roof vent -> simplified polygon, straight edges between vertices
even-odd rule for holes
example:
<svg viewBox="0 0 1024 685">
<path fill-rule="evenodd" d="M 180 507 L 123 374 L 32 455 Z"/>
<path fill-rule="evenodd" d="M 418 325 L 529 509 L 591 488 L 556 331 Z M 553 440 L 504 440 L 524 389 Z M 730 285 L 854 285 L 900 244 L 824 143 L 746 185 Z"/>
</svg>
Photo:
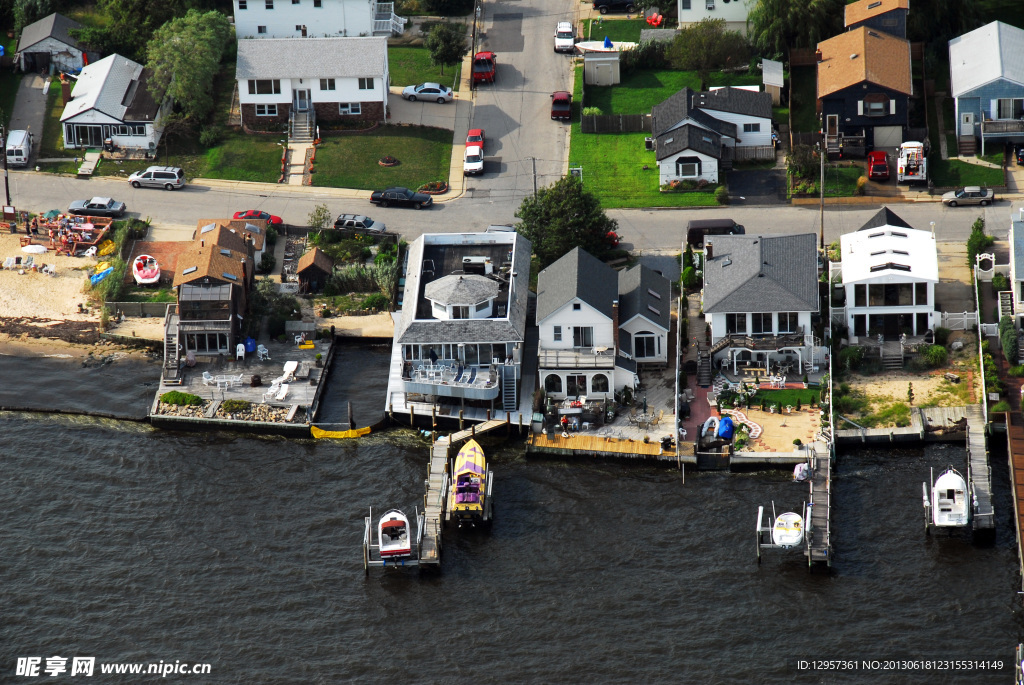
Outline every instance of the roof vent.
<svg viewBox="0 0 1024 685">
<path fill-rule="evenodd" d="M 851 60 L 855 60 L 858 56 L 858 54 L 857 53 L 853 53 L 849 56 Z"/>
<path fill-rule="evenodd" d="M 732 264 L 732 260 L 728 257 L 725 257 L 722 263 L 723 268 L 728 266 Z"/>
<path fill-rule="evenodd" d="M 868 31 L 867 33 L 868 35 L 876 38 L 880 38 L 879 34 L 873 31 Z"/>
<path fill-rule="evenodd" d="M 198 266 L 191 266 L 193 267 L 186 268 L 182 273 L 183 275 L 187 275 L 192 273 L 198 270 Z"/>
<path fill-rule="evenodd" d="M 868 5 L 867 9 L 873 9 L 878 7 L 882 5 L 883 3 L 879 0 Z"/>
</svg>

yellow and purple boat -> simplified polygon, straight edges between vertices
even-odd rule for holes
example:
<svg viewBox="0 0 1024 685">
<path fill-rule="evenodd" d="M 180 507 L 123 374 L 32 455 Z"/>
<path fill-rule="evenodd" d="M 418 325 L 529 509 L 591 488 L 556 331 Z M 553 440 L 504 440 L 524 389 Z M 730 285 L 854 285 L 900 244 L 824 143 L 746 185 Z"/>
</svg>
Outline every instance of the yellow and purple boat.
<svg viewBox="0 0 1024 685">
<path fill-rule="evenodd" d="M 483 450 L 475 440 L 470 439 L 460 450 L 455 459 L 449 490 L 448 516 L 457 521 L 460 526 L 466 523 L 473 525 L 490 522 L 492 511 L 491 505 L 492 473 L 488 470 Z"/>
</svg>

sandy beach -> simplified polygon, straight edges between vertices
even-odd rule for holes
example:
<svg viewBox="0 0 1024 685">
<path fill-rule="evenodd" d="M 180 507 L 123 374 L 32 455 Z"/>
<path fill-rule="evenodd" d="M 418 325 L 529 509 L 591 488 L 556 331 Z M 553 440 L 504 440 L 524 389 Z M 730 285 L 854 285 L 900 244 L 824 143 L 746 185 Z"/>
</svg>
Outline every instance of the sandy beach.
<svg viewBox="0 0 1024 685">
<path fill-rule="evenodd" d="M 96 258 L 56 256 L 52 250 L 44 254 L 34 255 L 36 265 L 51 264 L 56 266 L 56 275 L 52 276 L 33 270 L 0 270 L 0 318 L 28 318 L 39 320 L 43 326 L 48 320 L 56 324 L 63 321 L 83 321 L 98 322 L 98 312 L 79 313 L 79 303 L 86 305 L 88 300 L 85 294 L 87 275 L 92 274 L 98 262 Z M 28 257 L 21 249 L 19 239 L 25 235 L 2 233 L 0 237 L 0 262 L 10 257 Z"/>
</svg>

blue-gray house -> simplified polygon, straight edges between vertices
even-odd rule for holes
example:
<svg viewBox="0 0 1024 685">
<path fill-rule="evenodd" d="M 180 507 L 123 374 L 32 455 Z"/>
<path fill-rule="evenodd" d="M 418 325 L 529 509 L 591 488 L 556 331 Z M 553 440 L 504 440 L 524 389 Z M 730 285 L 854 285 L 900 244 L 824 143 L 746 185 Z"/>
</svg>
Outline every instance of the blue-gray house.
<svg viewBox="0 0 1024 685">
<path fill-rule="evenodd" d="M 1024 30 L 1001 22 L 995 21 L 949 41 L 951 92 L 955 101 L 959 154 L 975 154 L 979 140 L 981 154 L 985 154 L 987 144 L 1024 143 Z"/>
<path fill-rule="evenodd" d="M 907 17 L 909 10 L 909 0 L 859 0 L 845 6 L 845 25 L 848 30 L 853 30 L 862 26 L 879 31 L 901 38 L 906 38 Z"/>
</svg>

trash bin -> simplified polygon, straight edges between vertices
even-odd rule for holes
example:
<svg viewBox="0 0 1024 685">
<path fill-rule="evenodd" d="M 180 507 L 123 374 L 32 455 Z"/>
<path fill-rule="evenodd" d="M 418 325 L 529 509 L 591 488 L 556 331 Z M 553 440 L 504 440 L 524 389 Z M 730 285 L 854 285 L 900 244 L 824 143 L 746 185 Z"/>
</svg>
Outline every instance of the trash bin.
<svg viewBox="0 0 1024 685">
<path fill-rule="evenodd" d="M 251 379 L 251 387 L 262 387 L 262 382 L 261 375 L 254 374 Z"/>
<path fill-rule="evenodd" d="M 256 351 L 257 347 L 256 340 L 250 337 L 246 337 L 244 343 L 245 349 L 247 353 L 251 353 Z"/>
</svg>

